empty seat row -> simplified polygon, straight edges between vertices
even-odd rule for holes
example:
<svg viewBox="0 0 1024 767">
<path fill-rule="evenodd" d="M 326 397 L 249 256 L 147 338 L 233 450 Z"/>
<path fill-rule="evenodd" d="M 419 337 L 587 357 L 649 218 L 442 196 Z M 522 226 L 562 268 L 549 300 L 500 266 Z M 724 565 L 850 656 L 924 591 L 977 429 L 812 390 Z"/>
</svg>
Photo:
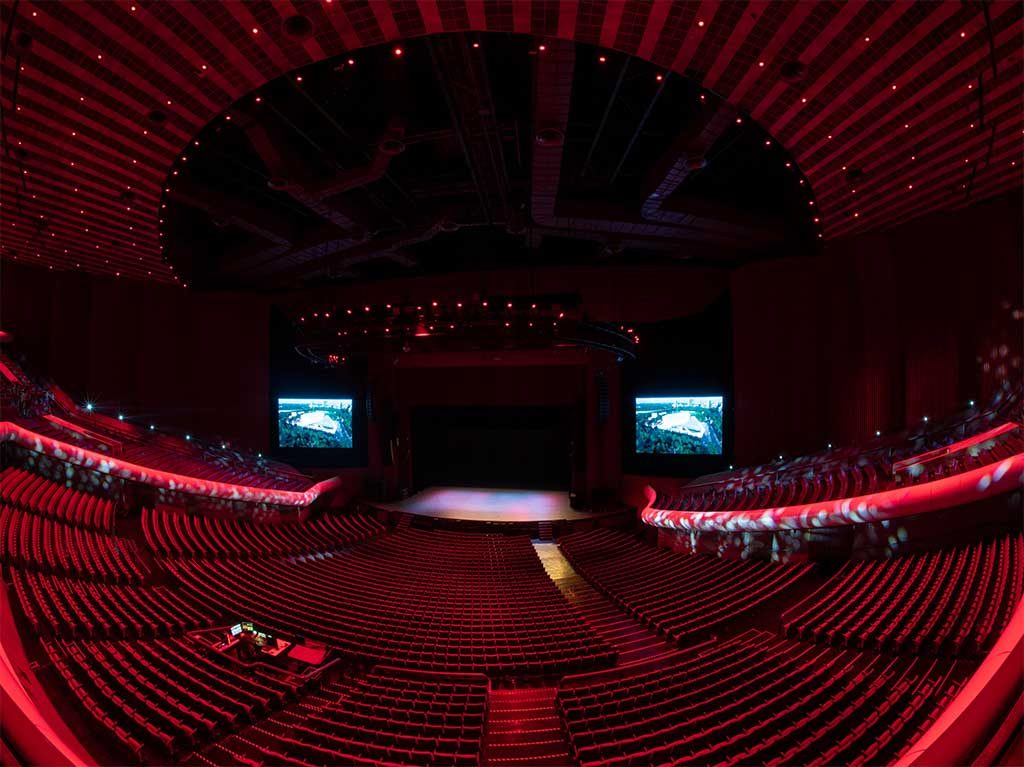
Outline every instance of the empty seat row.
<svg viewBox="0 0 1024 767">
<path fill-rule="evenodd" d="M 1019 533 L 952 548 L 888 559 L 847 562 L 826 586 L 785 614 L 783 628 L 786 635 L 830 643 L 899 652 L 962 655 L 972 655 L 985 651 L 1005 626 L 1024 591 L 1024 539 Z"/>
<path fill-rule="evenodd" d="M 231 660 L 187 638 L 173 640 L 141 641 L 82 641 L 42 640 L 52 665 L 88 712 L 111 731 L 139 762 L 151 757 L 166 763 L 166 758 L 254 720 L 297 696 L 298 689 L 292 680 L 233 664 Z"/>
<path fill-rule="evenodd" d="M 556 698 L 575 757 L 583 767 L 610 765 L 691 764 L 696 765 L 888 763 L 896 758 L 951 700 L 965 674 L 951 661 L 889 658 L 801 643 L 755 630 L 728 641 L 712 643 L 658 666 L 646 666 L 610 679 L 563 680 Z"/>
<path fill-rule="evenodd" d="M 20 510 L 16 507 L 0 503 L 0 561 L 43 571 L 71 575 L 109 582 L 124 583 L 139 583 L 147 577 L 148 571 L 134 542 L 130 539 L 79 528 Z"/>
<path fill-rule="evenodd" d="M 599 529 L 563 536 L 559 542 L 560 548 L 577 571 L 606 595 L 638 619 L 679 641 L 702 634 L 783 592 L 812 568 L 811 564 L 782 564 L 763 561 L 728 561 L 700 554 L 684 554 L 643 544 L 627 533 L 616 530 Z"/>
<path fill-rule="evenodd" d="M 276 629 L 312 637 L 370 661 L 395 663 L 440 671 L 551 674 L 611 663 L 615 653 L 594 633 L 548 577 L 528 537 L 420 531 L 409 529 L 371 540 L 349 550 L 310 557 L 261 559 L 245 566 L 222 560 L 164 559 L 164 564 L 201 600 Z"/>
<path fill-rule="evenodd" d="M 935 440 L 919 438 L 885 450 L 858 450 L 850 448 L 835 451 L 823 459 L 801 458 L 786 464 L 738 471 L 714 481 L 659 494 L 654 503 L 656 509 L 700 511 L 747 510 L 816 503 L 826 500 L 858 496 L 909 484 L 935 480 L 999 461 L 1024 451 L 1024 431 L 1018 428 L 917 465 L 894 475 L 891 467 L 895 461 L 920 455 L 966 436 L 962 431 L 952 431 Z M 992 422 L 981 419 L 975 428 L 983 431 L 992 426 Z"/>
<path fill-rule="evenodd" d="M 384 527 L 370 516 L 357 514 L 330 514 L 302 522 L 266 523 L 193 514 L 167 509 L 144 509 L 142 517 L 144 533 L 150 548 L 161 553 L 181 556 L 244 557 L 300 554 L 335 549 L 383 532 Z"/>
<path fill-rule="evenodd" d="M 67 400 L 50 383 L 34 381 L 18 363 L 8 357 L 0 358 L 5 374 L 0 385 L 0 400 L 19 414 L 18 422 L 30 431 L 100 453 L 114 455 L 118 458 L 153 469 L 214 481 L 285 490 L 306 490 L 311 484 L 311 479 L 292 468 L 257 454 L 240 451 L 224 443 L 205 446 L 196 440 L 186 440 L 142 428 L 127 422 L 115 422 L 108 418 L 67 405 Z M 46 417 L 57 416 L 59 421 Z"/>
<path fill-rule="evenodd" d="M 171 632 L 210 626 L 212 616 L 208 610 L 177 589 L 165 586 L 118 586 L 46 575 L 12 568 L 10 576 L 23 611 L 38 635 L 54 634 L 58 636 L 121 637 L 165 635 Z"/>
<path fill-rule="evenodd" d="M 0 500 L 15 507 L 79 527 L 113 533 L 116 514 L 115 504 L 111 500 L 68 487 L 26 470 L 16 467 L 9 467 L 0 474 Z"/>
<path fill-rule="evenodd" d="M 393 669 L 379 669 L 330 684 L 243 731 L 228 736 L 186 758 L 186 764 L 215 765 L 256 764 L 335 764 L 474 765 L 481 763 L 480 750 L 488 688 L 486 677 L 470 675 L 450 678 Z"/>
</svg>

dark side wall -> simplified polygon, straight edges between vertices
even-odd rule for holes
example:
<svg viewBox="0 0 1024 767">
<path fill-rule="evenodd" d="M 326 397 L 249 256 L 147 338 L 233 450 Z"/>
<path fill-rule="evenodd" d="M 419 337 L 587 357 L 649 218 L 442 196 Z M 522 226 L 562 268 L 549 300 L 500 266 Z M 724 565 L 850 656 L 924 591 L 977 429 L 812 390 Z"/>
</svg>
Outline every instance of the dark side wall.
<svg viewBox="0 0 1024 767">
<path fill-rule="evenodd" d="M 265 450 L 268 427 L 268 308 L 263 297 L 228 293 L 198 294 L 176 287 L 44 271 L 4 261 L 0 273 L 0 327 L 14 335 L 16 344 L 38 372 L 53 379 L 73 397 L 91 400 L 112 413 L 120 411 L 158 425 L 236 441 L 242 446 Z"/>
<path fill-rule="evenodd" d="M 766 262 L 733 271 L 731 285 L 733 311 L 736 454 L 737 464 L 760 462 L 782 452 L 790 455 L 822 449 L 826 443 L 849 444 L 870 439 L 876 430 L 892 431 L 958 410 L 970 399 L 984 403 L 1002 377 L 1020 373 L 1022 323 L 1011 316 L 1024 305 L 1022 201 L 1020 192 L 984 201 L 963 210 L 918 219 L 890 231 L 828 243 L 820 257 Z"/>
<path fill-rule="evenodd" d="M 956 212 L 921 219 L 888 232 L 828 243 L 818 257 L 758 263 L 730 273 L 696 269 L 616 268 L 480 274 L 363 284 L 349 289 L 352 300 L 381 301 L 469 295 L 475 286 L 486 293 L 524 294 L 575 289 L 596 318 L 649 322 L 697 313 L 727 289 L 731 291 L 736 464 L 870 438 L 875 429 L 889 430 L 955 410 L 968 399 L 985 400 L 1003 367 L 1021 355 L 1021 324 L 1009 315 L 1023 305 L 1021 194 L 1016 192 Z M 212 436 L 222 435 L 258 449 L 266 448 L 269 432 L 269 297 L 223 293 L 194 293 L 178 288 L 38 270 L 4 260 L 0 269 L 0 327 L 11 332 L 33 362 L 72 394 L 167 425 Z M 391 396 L 406 400 L 402 413 L 414 404 L 443 404 L 454 396 L 489 388 L 494 373 L 438 370 L 371 373 Z M 531 404 L 560 403 L 566 394 L 544 378 L 507 375 L 494 401 L 527 397 Z M 589 447 L 589 487 L 605 485 L 598 474 L 615 475 L 619 470 L 617 446 Z M 586 409 L 593 409 L 593 375 L 586 374 Z M 620 441 L 617 427 L 605 435 L 605 443 Z"/>
</svg>

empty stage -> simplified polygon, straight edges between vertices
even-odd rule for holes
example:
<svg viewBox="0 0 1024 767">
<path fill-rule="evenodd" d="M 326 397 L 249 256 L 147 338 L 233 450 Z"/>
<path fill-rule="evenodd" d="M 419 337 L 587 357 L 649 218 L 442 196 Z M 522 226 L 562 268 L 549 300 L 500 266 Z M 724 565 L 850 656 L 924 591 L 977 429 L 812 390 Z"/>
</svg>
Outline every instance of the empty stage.
<svg viewBox="0 0 1024 767">
<path fill-rule="evenodd" d="M 387 508 L 409 513 L 441 518 L 478 521 L 525 522 L 584 519 L 593 515 L 570 508 L 568 493 L 557 491 L 539 491 L 507 489 L 456 487 L 430 487 L 401 502 L 383 505 Z"/>
</svg>

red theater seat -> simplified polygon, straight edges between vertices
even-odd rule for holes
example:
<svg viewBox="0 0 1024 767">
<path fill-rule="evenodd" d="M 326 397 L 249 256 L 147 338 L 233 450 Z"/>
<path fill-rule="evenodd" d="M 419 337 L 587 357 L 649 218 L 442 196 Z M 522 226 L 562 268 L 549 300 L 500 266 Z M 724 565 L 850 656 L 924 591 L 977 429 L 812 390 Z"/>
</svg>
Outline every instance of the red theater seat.
<svg viewBox="0 0 1024 767">
<path fill-rule="evenodd" d="M 719 624 L 728 621 L 786 590 L 789 585 L 810 571 L 812 565 L 802 564 L 786 565 L 761 561 L 726 561 L 703 555 L 686 555 L 647 546 L 622 531 L 601 529 L 564 536 L 558 544 L 577 571 L 628 612 L 666 634 L 680 640 L 704 633 Z"/>
<path fill-rule="evenodd" d="M 1007 623 L 1024 590 L 1024 538 L 1017 534 L 924 554 L 903 555 L 892 559 L 847 563 L 815 597 L 786 612 L 782 631 L 791 636 L 843 645 L 897 652 L 903 651 L 962 656 L 984 651 Z"/>
<path fill-rule="evenodd" d="M 546 574 L 528 537 L 406 530 L 372 540 L 350 550 L 311 558 L 262 560 L 258 567 L 241 570 L 229 562 L 214 560 L 165 560 L 167 564 L 200 600 L 234 613 L 248 615 L 269 626 L 313 637 L 368 660 L 399 662 L 430 670 L 546 674 L 610 663 L 614 656 L 610 648 L 589 629 Z"/>
<path fill-rule="evenodd" d="M 726 642 L 701 645 L 666 662 L 639 664 L 637 670 L 617 672 L 606 680 L 601 673 L 566 678 L 559 687 L 558 703 L 574 754 L 581 765 L 707 764 L 724 765 L 761 764 L 843 764 L 862 758 L 872 748 L 870 763 L 886 763 L 898 756 L 912 734 L 934 719 L 963 676 L 953 662 L 885 658 L 788 641 L 765 632 L 753 631 Z"/>
<path fill-rule="evenodd" d="M 214 765 L 253 764 L 343 764 L 376 765 L 401 764 L 434 765 L 479 765 L 488 690 L 488 679 L 479 675 L 445 676 L 391 668 L 379 667 L 365 674 L 354 676 L 342 682 L 326 683 L 323 688 L 255 725 L 193 755 L 192 763 Z"/>
<path fill-rule="evenodd" d="M 371 517 L 363 515 L 325 515 L 303 522 L 252 522 L 187 513 L 170 509 L 144 509 L 142 514 L 145 537 L 151 548 L 160 553 L 173 555 L 233 558 L 303 554 L 340 548 L 383 532 L 383 526 Z"/>
</svg>

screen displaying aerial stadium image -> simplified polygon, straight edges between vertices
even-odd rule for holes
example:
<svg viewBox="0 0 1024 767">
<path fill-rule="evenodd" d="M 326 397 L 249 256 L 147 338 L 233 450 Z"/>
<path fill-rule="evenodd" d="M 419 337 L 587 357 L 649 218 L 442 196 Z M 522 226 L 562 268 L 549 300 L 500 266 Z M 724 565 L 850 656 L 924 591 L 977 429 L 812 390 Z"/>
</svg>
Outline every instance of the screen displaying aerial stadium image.
<svg viewBox="0 0 1024 767">
<path fill-rule="evenodd" d="M 640 454 L 685 455 L 723 455 L 723 396 L 667 396 L 662 397 L 636 397 L 635 402 L 636 432 L 636 452 Z"/>
<path fill-rule="evenodd" d="M 353 399 L 289 398 L 278 398 L 278 447 L 283 448 L 353 448 L 352 408 Z"/>
</svg>

